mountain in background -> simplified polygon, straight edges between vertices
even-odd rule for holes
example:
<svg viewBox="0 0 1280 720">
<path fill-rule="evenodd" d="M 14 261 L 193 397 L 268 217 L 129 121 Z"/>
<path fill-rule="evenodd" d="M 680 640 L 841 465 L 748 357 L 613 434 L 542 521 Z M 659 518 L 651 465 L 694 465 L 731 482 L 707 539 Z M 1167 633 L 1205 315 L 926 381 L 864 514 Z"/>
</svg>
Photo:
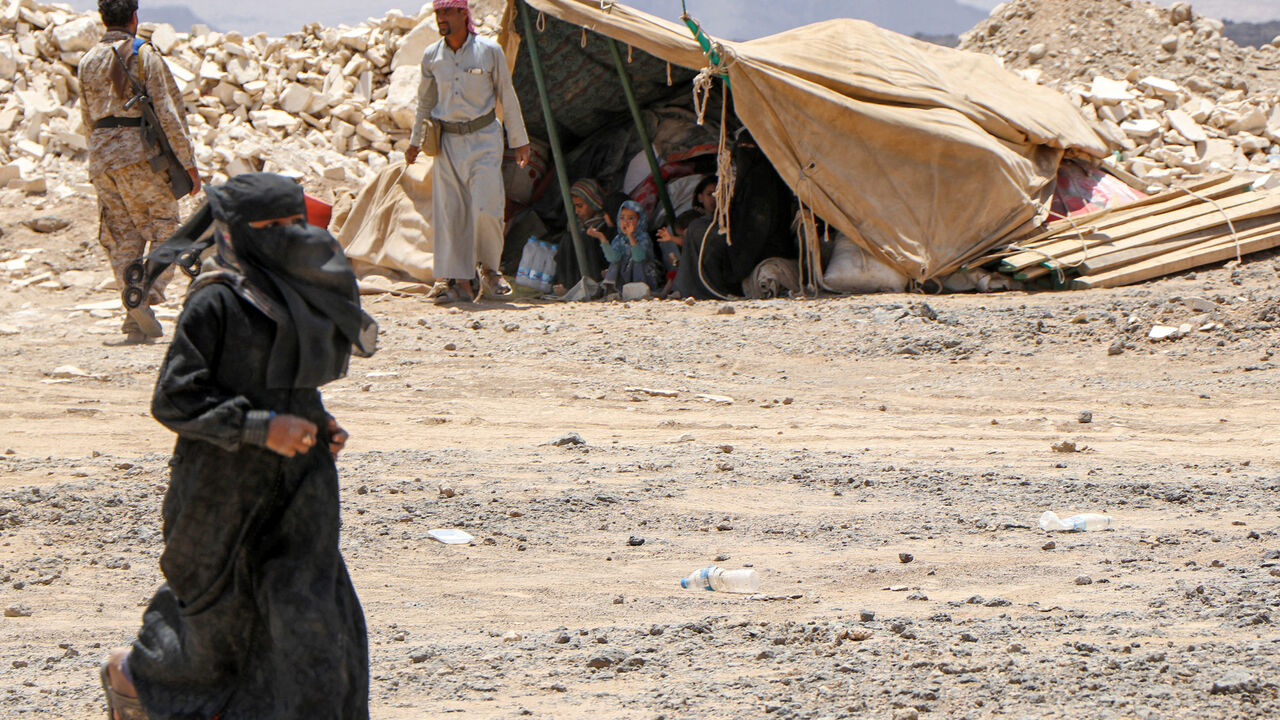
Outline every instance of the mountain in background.
<svg viewBox="0 0 1280 720">
<path fill-rule="evenodd" d="M 220 26 L 203 20 L 187 7 L 178 5 L 168 5 L 164 6 L 148 7 L 145 12 L 145 18 L 141 12 L 139 17 L 146 22 L 157 23 L 166 23 L 170 25 L 176 30 L 182 32 L 189 31 L 193 25 L 205 25 L 214 30 L 219 30 Z"/>
<path fill-rule="evenodd" d="M 1224 35 L 1240 46 L 1248 46 L 1259 47 L 1270 42 L 1280 36 L 1280 21 L 1256 23 L 1241 23 L 1228 20 L 1224 22 Z"/>
</svg>

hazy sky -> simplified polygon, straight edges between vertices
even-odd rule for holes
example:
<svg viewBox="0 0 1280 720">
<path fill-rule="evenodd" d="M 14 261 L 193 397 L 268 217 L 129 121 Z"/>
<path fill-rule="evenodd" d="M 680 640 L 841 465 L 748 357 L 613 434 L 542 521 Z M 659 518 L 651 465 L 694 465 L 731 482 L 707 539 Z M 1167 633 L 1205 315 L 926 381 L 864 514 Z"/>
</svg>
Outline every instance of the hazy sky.
<svg viewBox="0 0 1280 720">
<path fill-rule="evenodd" d="M 412 14 L 422 7 L 422 1 L 398 2 L 394 0 L 269 0 L 220 0 L 216 4 L 200 0 L 141 0 L 144 17 L 147 6 L 179 5 L 187 7 L 211 25 L 224 29 L 236 29 L 247 33 L 265 30 L 274 36 L 294 31 L 310 21 L 332 26 L 344 23 L 354 25 L 369 17 L 381 16 L 392 7 Z M 701 19 L 714 35 L 717 27 L 736 29 L 733 33 L 721 31 L 722 36 L 760 36 L 780 31 L 777 19 L 780 14 L 797 15 L 797 25 L 824 18 L 814 16 L 842 17 L 841 7 L 849 7 L 844 0 L 686 0 L 691 13 Z M 1240 21 L 1280 20 L 1280 0 L 1194 0 L 1193 7 L 1197 13 Z M 629 5 L 676 20 L 680 13 L 680 0 L 630 0 Z M 909 20 L 912 16 L 911 7 L 920 0 L 898 0 L 887 5 L 900 8 L 902 16 Z M 959 0 L 959 2 L 988 11 L 999 4 L 1000 0 Z M 96 0 L 69 0 L 72 6 L 81 11 L 96 9 Z M 751 18 L 760 18 L 759 28 L 749 27 Z M 1155 0 L 1158 4 L 1171 5 L 1175 0 Z M 913 30 L 898 28 L 906 33 Z"/>
</svg>

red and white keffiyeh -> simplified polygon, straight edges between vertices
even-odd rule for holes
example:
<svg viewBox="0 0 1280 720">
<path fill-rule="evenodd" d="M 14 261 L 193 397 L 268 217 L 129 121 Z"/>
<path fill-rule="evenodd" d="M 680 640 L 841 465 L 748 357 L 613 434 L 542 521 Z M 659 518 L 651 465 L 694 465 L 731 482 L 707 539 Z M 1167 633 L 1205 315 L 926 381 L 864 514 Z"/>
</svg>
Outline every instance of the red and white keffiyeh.
<svg viewBox="0 0 1280 720">
<path fill-rule="evenodd" d="M 444 9 L 461 9 L 467 11 L 467 29 L 469 33 L 474 34 L 477 32 L 471 16 L 468 0 L 433 0 L 433 11 L 438 11 Z"/>
</svg>

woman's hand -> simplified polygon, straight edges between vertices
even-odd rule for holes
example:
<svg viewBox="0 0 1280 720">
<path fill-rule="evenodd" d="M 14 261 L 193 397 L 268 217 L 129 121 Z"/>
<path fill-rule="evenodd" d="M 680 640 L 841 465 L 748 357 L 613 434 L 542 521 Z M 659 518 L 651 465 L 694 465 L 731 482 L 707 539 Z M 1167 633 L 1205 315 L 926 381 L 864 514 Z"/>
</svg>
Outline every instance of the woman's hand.
<svg viewBox="0 0 1280 720">
<path fill-rule="evenodd" d="M 328 429 L 330 436 L 329 448 L 332 455 L 336 458 L 340 452 L 344 449 L 346 443 L 349 438 L 349 433 L 342 428 L 331 415 L 328 420 Z"/>
<path fill-rule="evenodd" d="M 315 445 L 317 428 L 315 424 L 303 418 L 294 415 L 282 414 L 272 418 L 269 423 L 266 444 L 267 448 L 286 457 L 293 457 L 298 454 L 308 452 Z"/>
<path fill-rule="evenodd" d="M 587 228 L 587 234 L 602 243 L 607 243 L 609 242 L 606 236 L 597 228 Z"/>
</svg>

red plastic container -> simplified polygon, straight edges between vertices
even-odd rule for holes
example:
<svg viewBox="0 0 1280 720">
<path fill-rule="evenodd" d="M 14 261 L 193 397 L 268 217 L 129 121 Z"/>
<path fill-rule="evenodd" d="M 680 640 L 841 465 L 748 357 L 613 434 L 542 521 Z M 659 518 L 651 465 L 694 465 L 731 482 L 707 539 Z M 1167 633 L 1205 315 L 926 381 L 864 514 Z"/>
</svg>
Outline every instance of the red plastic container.
<svg viewBox="0 0 1280 720">
<path fill-rule="evenodd" d="M 307 221 L 311 225 L 326 229 L 330 223 L 332 214 L 332 206 L 308 194 L 304 194 L 307 213 Z"/>
</svg>

